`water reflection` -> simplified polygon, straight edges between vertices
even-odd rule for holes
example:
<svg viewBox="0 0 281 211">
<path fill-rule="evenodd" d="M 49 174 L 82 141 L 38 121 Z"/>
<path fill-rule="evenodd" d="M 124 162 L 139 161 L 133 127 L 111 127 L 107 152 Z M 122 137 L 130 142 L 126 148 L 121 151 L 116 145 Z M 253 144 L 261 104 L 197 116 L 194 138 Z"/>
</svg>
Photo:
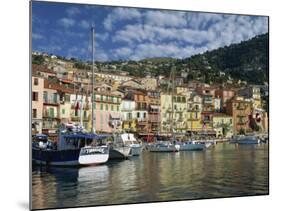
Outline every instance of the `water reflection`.
<svg viewBox="0 0 281 211">
<path fill-rule="evenodd" d="M 33 189 L 33 208 L 43 208 L 64 207 L 111 204 L 129 203 L 151 201 L 160 201 L 182 199 L 189 199 L 245 195 L 268 194 L 268 145 L 259 145 L 243 146 L 231 144 L 219 144 L 214 148 L 201 152 L 159 153 L 154 153 L 144 152 L 142 156 L 119 162 L 111 162 L 105 165 L 82 168 L 34 168 L 32 181 Z"/>
</svg>

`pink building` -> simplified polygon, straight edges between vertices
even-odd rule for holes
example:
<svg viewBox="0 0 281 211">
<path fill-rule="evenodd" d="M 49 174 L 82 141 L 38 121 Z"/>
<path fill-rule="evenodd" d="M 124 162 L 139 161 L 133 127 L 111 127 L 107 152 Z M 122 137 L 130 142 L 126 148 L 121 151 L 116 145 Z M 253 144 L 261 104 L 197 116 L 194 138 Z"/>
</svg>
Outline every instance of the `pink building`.
<svg viewBox="0 0 281 211">
<path fill-rule="evenodd" d="M 120 131 L 122 127 L 121 120 L 121 116 L 122 114 L 120 108 L 121 101 L 121 97 L 117 95 L 112 94 L 108 92 L 95 92 L 94 97 L 95 102 L 94 106 L 95 118 L 95 126 L 94 126 L 97 132 L 106 133 L 111 133 L 115 131 Z"/>
</svg>

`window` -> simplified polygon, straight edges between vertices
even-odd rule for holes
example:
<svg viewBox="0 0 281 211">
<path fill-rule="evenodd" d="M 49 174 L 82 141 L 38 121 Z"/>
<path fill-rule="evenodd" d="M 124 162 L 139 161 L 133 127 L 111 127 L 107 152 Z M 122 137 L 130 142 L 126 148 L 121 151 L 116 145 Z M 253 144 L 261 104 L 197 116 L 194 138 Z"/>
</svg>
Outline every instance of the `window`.
<svg viewBox="0 0 281 211">
<path fill-rule="evenodd" d="M 37 118 L 37 109 L 32 109 L 32 118 Z"/>
<path fill-rule="evenodd" d="M 108 111 L 108 104 L 106 104 L 105 107 L 106 111 Z"/>
<path fill-rule="evenodd" d="M 83 118 L 86 119 L 87 119 L 87 111 L 84 111 Z"/>
<path fill-rule="evenodd" d="M 143 113 L 144 120 L 146 117 L 146 113 Z"/>
<path fill-rule="evenodd" d="M 70 95 L 68 95 L 66 94 L 64 98 L 65 100 L 65 102 L 70 102 Z"/>
<path fill-rule="evenodd" d="M 43 95 L 44 101 L 44 102 L 48 102 L 48 95 L 47 91 L 44 91 Z"/>
<path fill-rule="evenodd" d="M 117 106 L 117 111 L 119 111 L 119 106 Z"/>
<path fill-rule="evenodd" d="M 137 112 L 137 118 L 140 118 L 140 112 Z"/>
<path fill-rule="evenodd" d="M 61 109 L 63 110 L 61 111 L 64 116 L 65 113 L 65 109 Z"/>
<path fill-rule="evenodd" d="M 38 84 L 38 78 L 34 78 L 34 85 L 37 86 Z"/>
<path fill-rule="evenodd" d="M 32 101 L 38 101 L 38 92 L 32 92 Z"/>
<path fill-rule="evenodd" d="M 54 115 L 54 108 L 49 108 L 49 117 L 52 117 L 53 119 Z"/>
<path fill-rule="evenodd" d="M 100 110 L 103 110 L 103 104 L 101 102 L 100 106 Z"/>
<path fill-rule="evenodd" d="M 103 95 L 101 95 L 101 101 L 103 101 Z"/>
<path fill-rule="evenodd" d="M 93 103 L 93 108 L 96 109 L 96 103 Z"/>
<path fill-rule="evenodd" d="M 57 103 L 57 93 L 54 93 L 53 96 L 53 103 Z"/>
<path fill-rule="evenodd" d="M 111 105 L 111 111 L 114 111 L 114 107 L 115 106 Z"/>
</svg>

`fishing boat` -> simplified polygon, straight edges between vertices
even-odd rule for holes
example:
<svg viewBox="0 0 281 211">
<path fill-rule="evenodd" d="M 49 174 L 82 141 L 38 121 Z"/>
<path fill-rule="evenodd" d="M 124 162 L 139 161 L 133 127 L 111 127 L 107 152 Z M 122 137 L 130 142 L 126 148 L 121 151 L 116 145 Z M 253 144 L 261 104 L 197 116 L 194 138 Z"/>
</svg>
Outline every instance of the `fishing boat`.
<svg viewBox="0 0 281 211">
<path fill-rule="evenodd" d="M 99 146 L 93 145 L 94 141 L 99 141 L 107 137 L 106 136 L 83 132 L 76 128 L 81 128 L 81 126 L 76 126 L 74 125 L 70 128 L 64 125 L 60 130 L 58 143 L 56 144 L 45 139 L 38 140 L 34 140 L 32 146 L 32 159 L 34 163 L 42 165 L 59 166 L 73 166 L 94 165 L 101 164 L 107 162 L 109 155 L 109 150 L 107 146 Z"/>
</svg>

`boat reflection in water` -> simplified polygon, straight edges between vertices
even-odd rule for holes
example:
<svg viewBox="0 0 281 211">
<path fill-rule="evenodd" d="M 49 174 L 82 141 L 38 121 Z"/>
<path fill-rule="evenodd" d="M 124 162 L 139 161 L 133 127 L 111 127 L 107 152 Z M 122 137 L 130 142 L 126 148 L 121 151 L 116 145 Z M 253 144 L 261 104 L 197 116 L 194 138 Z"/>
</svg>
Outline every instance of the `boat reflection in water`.
<svg viewBox="0 0 281 211">
<path fill-rule="evenodd" d="M 205 198 L 238 196 L 259 195 L 268 194 L 268 144 L 260 144 L 240 145 L 223 143 L 215 145 L 216 147 L 200 151 L 183 151 L 175 153 L 152 153 L 148 151 L 143 151 L 142 156 L 132 157 L 130 159 L 119 161 L 108 161 L 105 165 L 77 168 L 47 168 L 43 169 L 35 168 L 32 175 L 32 185 L 33 209 L 44 208 L 88 206 L 129 203 Z"/>
</svg>

